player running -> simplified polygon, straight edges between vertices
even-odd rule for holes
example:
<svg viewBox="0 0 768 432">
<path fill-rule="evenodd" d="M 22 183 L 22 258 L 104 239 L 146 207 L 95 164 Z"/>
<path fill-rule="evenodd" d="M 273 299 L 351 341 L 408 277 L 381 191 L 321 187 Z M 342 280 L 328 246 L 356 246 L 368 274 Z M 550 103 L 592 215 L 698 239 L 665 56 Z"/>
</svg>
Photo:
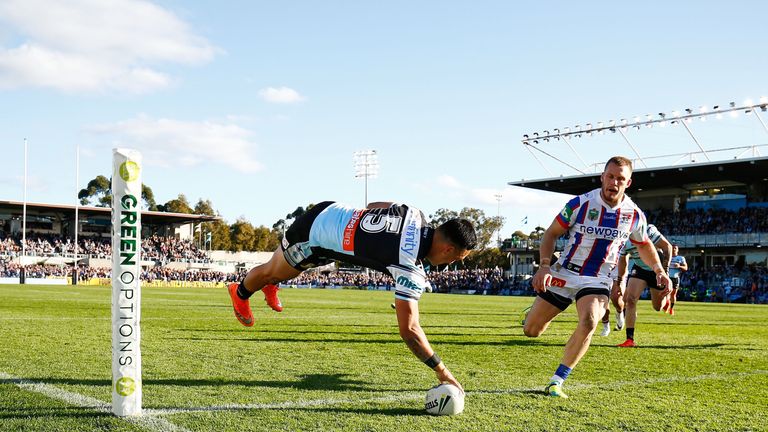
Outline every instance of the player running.
<svg viewBox="0 0 768 432">
<path fill-rule="evenodd" d="M 673 255 L 670 261 L 669 272 L 670 278 L 672 282 L 672 291 L 670 295 L 670 304 L 667 311 L 670 315 L 674 315 L 674 308 L 680 282 L 680 277 L 683 272 L 688 271 L 688 267 L 687 262 L 684 256 L 678 255 L 679 251 L 679 247 L 677 245 L 673 245 L 672 255 Z"/>
<path fill-rule="evenodd" d="M 639 252 L 636 246 L 630 242 L 626 242 L 623 254 L 619 262 L 617 273 L 612 290 L 612 299 L 617 309 L 617 314 L 624 313 L 626 318 L 626 341 L 617 346 L 622 347 L 637 347 L 633 337 L 637 318 L 637 303 L 646 286 L 650 288 L 652 303 L 654 310 L 667 310 L 669 305 L 672 282 L 662 286 L 658 284 L 656 276 L 651 268 L 641 260 Z M 648 225 L 647 234 L 654 247 L 662 250 L 666 261 L 664 268 L 668 268 L 673 249 L 671 244 L 658 230 L 653 224 Z M 625 278 L 629 267 L 629 278 L 626 282 L 626 292 L 624 292 Z"/>
<path fill-rule="evenodd" d="M 429 227 L 422 212 L 406 205 L 386 202 L 372 203 L 365 209 L 356 209 L 327 200 L 316 205 L 294 221 L 286 232 L 281 245 L 274 253 L 270 261 L 250 270 L 240 284 L 229 284 L 228 289 L 237 319 L 245 326 L 253 326 L 254 320 L 248 298 L 259 289 L 264 293 L 267 304 L 276 311 L 282 311 L 282 305 L 277 295 L 277 283 L 294 278 L 309 268 L 327 264 L 334 260 L 369 268 L 389 274 L 395 281 L 395 308 L 401 337 L 414 355 L 435 371 L 440 382 L 461 386 L 431 347 L 419 322 L 418 301 L 424 291 L 431 289 L 422 262 L 425 258 L 432 265 L 448 264 L 465 258 L 476 245 L 476 234 L 471 222 L 465 219 L 451 219 L 435 229 Z"/>
<path fill-rule="evenodd" d="M 623 244 L 628 239 L 637 245 L 641 258 L 655 270 L 659 285 L 670 285 L 669 280 L 646 233 L 646 219 L 643 213 L 625 193 L 625 189 L 631 185 L 632 164 L 629 159 L 617 155 L 608 161 L 601 176 L 601 187 L 571 199 L 545 232 L 540 245 L 541 264 L 533 279 L 533 286 L 538 295 L 525 321 L 524 332 L 526 336 L 537 337 L 545 331 L 552 320 L 575 300 L 579 323 L 566 344 L 561 362 L 545 389 L 546 394 L 555 397 L 567 397 L 562 388 L 564 381 L 588 349 L 592 336 L 608 302 L 612 280 L 610 276 L 618 261 Z M 559 258 L 554 264 L 550 264 L 556 240 L 567 232 L 569 241 Z"/>
</svg>

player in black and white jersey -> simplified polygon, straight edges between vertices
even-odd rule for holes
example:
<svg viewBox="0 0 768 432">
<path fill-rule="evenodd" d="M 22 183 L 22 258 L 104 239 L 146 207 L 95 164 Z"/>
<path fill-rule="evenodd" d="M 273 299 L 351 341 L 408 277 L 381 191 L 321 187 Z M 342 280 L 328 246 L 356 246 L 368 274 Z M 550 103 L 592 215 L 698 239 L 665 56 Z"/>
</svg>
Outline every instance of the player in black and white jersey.
<svg viewBox="0 0 768 432">
<path fill-rule="evenodd" d="M 440 382 L 461 386 L 431 347 L 419 323 L 418 299 L 430 287 L 422 261 L 426 260 L 433 265 L 448 264 L 465 258 L 476 245 L 476 234 L 471 222 L 465 219 L 452 219 L 434 229 L 429 226 L 422 212 L 406 205 L 387 202 L 372 203 L 364 209 L 357 209 L 327 200 L 316 205 L 296 220 L 286 232 L 281 245 L 268 262 L 250 270 L 240 284 L 230 284 L 228 288 L 236 318 L 245 326 L 253 326 L 254 320 L 248 298 L 261 289 L 268 305 L 276 311 L 282 311 L 276 284 L 294 278 L 307 269 L 329 263 L 334 260 L 369 268 L 392 275 L 395 283 L 395 306 L 400 335 L 414 355 L 435 371 Z"/>
</svg>

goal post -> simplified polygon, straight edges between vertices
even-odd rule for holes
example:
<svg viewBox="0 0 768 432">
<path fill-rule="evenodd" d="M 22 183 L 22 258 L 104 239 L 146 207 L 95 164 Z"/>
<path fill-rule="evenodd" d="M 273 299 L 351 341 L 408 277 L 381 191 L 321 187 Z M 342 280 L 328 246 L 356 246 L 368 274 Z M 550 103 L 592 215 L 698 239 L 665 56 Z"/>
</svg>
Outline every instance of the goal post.
<svg viewBox="0 0 768 432">
<path fill-rule="evenodd" d="M 112 412 L 118 416 L 140 415 L 142 410 L 142 383 L 140 337 L 141 288 L 140 284 L 141 238 L 141 209 L 142 195 L 141 166 L 141 155 L 137 150 L 113 148 L 112 193 L 112 271 L 111 275 L 112 293 Z"/>
</svg>

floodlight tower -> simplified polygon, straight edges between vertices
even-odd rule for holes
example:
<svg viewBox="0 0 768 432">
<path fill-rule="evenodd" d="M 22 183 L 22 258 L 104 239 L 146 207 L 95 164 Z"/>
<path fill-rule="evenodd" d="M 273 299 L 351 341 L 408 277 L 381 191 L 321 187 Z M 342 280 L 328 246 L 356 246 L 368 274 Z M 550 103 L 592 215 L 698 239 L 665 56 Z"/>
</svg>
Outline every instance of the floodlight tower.
<svg viewBox="0 0 768 432">
<path fill-rule="evenodd" d="M 353 154 L 355 173 L 355 178 L 365 178 L 365 205 L 367 208 L 368 202 L 367 194 L 368 190 L 368 178 L 377 178 L 379 166 L 378 163 L 378 156 L 376 150 L 366 150 L 362 151 L 358 151 Z"/>
</svg>

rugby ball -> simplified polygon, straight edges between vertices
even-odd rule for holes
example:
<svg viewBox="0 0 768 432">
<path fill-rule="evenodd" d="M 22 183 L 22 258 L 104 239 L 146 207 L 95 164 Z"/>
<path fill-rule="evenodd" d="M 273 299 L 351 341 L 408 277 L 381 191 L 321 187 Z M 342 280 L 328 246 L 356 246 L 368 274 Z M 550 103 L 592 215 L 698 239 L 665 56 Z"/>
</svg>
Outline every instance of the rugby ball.
<svg viewBox="0 0 768 432">
<path fill-rule="evenodd" d="M 453 415 L 460 414 L 464 409 L 464 395 L 459 388 L 451 384 L 441 384 L 428 390 L 426 395 L 425 404 L 425 409 L 429 414 L 436 415 Z"/>
</svg>

